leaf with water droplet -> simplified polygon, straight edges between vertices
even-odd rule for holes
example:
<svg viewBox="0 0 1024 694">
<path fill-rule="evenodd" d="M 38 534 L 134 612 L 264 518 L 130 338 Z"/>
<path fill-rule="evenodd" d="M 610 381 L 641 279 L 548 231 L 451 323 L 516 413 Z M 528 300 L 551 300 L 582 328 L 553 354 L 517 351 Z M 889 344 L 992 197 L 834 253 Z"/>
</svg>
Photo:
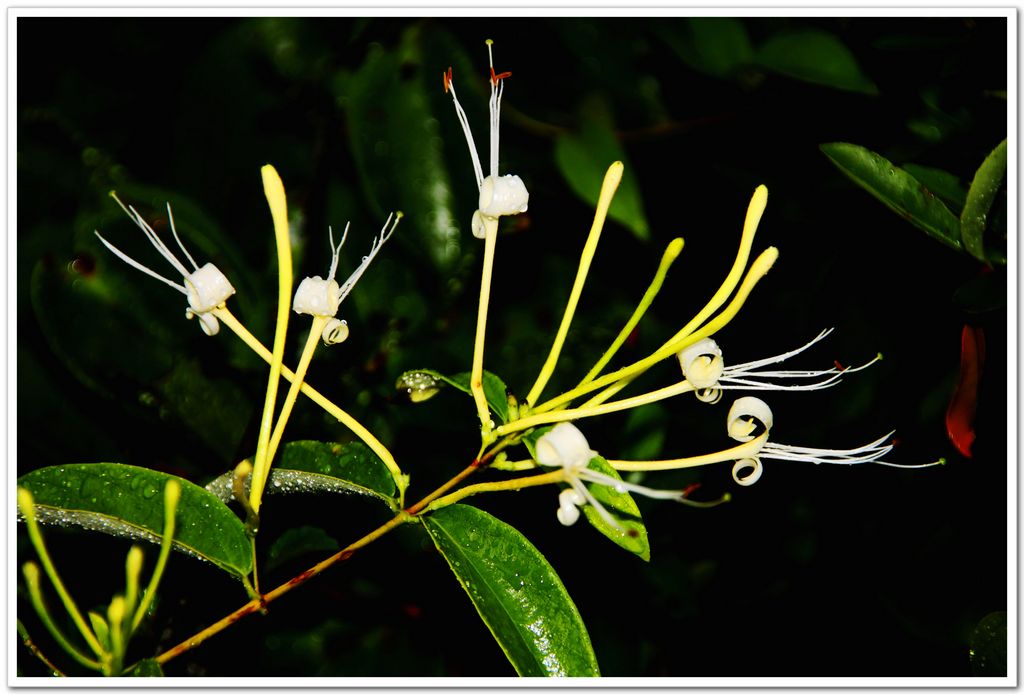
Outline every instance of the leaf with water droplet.
<svg viewBox="0 0 1024 694">
<path fill-rule="evenodd" d="M 115 463 L 97 463 L 54 466 L 33 471 L 19 478 L 18 485 L 32 492 L 36 506 L 36 515 L 41 523 L 80 527 L 122 537 L 159 543 L 164 529 L 164 500 L 162 492 L 168 480 L 177 480 L 182 488 L 176 514 L 176 529 L 173 545 L 175 549 L 210 562 L 236 576 L 245 576 L 252 571 L 251 547 L 242 522 L 211 493 L 185 479 L 154 470 Z"/>
<path fill-rule="evenodd" d="M 266 491 L 272 493 L 353 493 L 373 496 L 382 500 L 393 508 L 397 508 L 397 492 L 393 478 L 383 461 L 365 444 L 360 441 L 344 443 L 309 441 L 296 441 L 285 444 L 269 475 Z M 206 489 L 227 504 L 232 498 L 232 472 L 227 472 L 206 485 Z"/>
<path fill-rule="evenodd" d="M 439 387 L 442 383 L 450 385 L 467 394 L 472 395 L 470 372 L 463 372 L 448 376 L 436 371 L 428 369 L 417 369 L 403 373 L 398 379 L 396 386 L 399 390 L 407 390 L 411 387 L 407 383 L 427 383 L 432 387 Z M 491 411 L 497 416 L 501 423 L 506 423 L 508 419 L 508 391 L 503 379 L 488 371 L 483 371 L 483 387 L 485 398 Z M 435 393 L 426 396 L 412 402 L 418 402 L 428 399 Z"/>
<path fill-rule="evenodd" d="M 967 193 L 958 176 L 942 169 L 910 163 L 903 164 L 903 169 L 923 184 L 931 191 L 946 203 L 952 213 L 959 215 L 965 204 Z"/>
<path fill-rule="evenodd" d="M 933 193 L 910 174 L 876 153 L 855 144 L 837 142 L 819 145 L 822 152 L 846 175 L 854 182 L 905 219 L 924 231 L 933 238 L 956 250 L 962 250 L 960 239 L 960 221 Z"/>
<path fill-rule="evenodd" d="M 545 558 L 519 531 L 485 512 L 464 504 L 455 504 L 419 517 L 421 522 L 467 593 L 482 618 L 520 676 L 599 676 L 599 669 L 585 625 L 557 574 Z"/>
<path fill-rule="evenodd" d="M 1006 176 L 1007 158 L 1007 142 L 1005 138 L 986 158 L 977 171 L 969 189 L 961 216 L 961 229 L 963 245 L 974 257 L 983 262 L 987 262 L 983 236 L 987 226 L 988 215 Z"/>
</svg>

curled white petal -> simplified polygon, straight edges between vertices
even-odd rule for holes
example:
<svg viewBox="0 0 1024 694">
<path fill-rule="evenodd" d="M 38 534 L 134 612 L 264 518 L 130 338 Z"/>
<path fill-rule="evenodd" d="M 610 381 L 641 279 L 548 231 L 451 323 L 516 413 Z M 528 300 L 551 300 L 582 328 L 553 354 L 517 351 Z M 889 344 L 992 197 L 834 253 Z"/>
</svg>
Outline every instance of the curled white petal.
<svg viewBox="0 0 1024 694">
<path fill-rule="evenodd" d="M 349 330 L 346 321 L 335 318 L 327 323 L 322 334 L 322 338 L 325 344 L 331 345 L 343 342 L 349 337 Z"/>
<path fill-rule="evenodd" d="M 550 431 L 543 435 L 537 440 L 535 448 L 538 464 L 550 467 L 561 467 L 571 470 L 585 468 L 594 454 L 582 432 L 571 423 L 564 422 L 558 424 Z"/>
<path fill-rule="evenodd" d="M 479 210 L 482 215 L 494 217 L 517 214 L 527 211 L 529 195 L 524 183 L 517 175 L 508 174 L 503 176 L 489 176 L 484 179 L 479 190 Z"/>
<path fill-rule="evenodd" d="M 565 526 L 571 526 L 578 520 L 580 513 L 578 505 L 572 500 L 566 498 L 566 492 L 576 493 L 571 489 L 565 489 L 559 496 L 559 507 L 556 515 L 560 523 Z"/>
<path fill-rule="evenodd" d="M 484 239 L 486 235 L 486 228 L 483 217 L 478 209 L 472 217 L 471 226 L 471 230 L 475 238 Z"/>
<path fill-rule="evenodd" d="M 190 319 L 198 317 L 202 330 L 206 335 L 211 336 L 218 334 L 219 330 L 219 322 L 215 316 L 210 313 L 202 313 L 194 311 L 190 308 L 186 310 L 186 318 Z"/>
<path fill-rule="evenodd" d="M 752 440 L 755 436 L 754 432 L 758 422 L 767 430 L 773 426 L 773 418 L 771 410 L 765 402 L 753 396 L 746 396 L 736 400 L 730 409 L 727 419 L 727 430 L 730 437 L 737 441 L 744 442 Z"/>
<path fill-rule="evenodd" d="M 212 263 L 207 263 L 202 267 L 185 277 L 185 285 L 188 291 L 187 295 L 190 307 L 198 313 L 204 313 L 222 304 L 236 291 L 224 274 Z"/>
<path fill-rule="evenodd" d="M 722 388 L 718 387 L 712 387 L 710 388 L 706 388 L 695 391 L 695 397 L 701 401 L 710 404 L 714 404 L 720 401 L 724 394 Z"/>
<path fill-rule="evenodd" d="M 709 338 L 705 338 L 680 351 L 677 355 L 683 375 L 696 391 L 711 388 L 717 384 L 725 369 L 724 362 L 721 349 L 715 341 Z"/>
<path fill-rule="evenodd" d="M 332 279 L 323 279 L 318 276 L 304 278 L 297 289 L 293 302 L 293 309 L 296 313 L 317 316 L 335 316 L 341 301 L 341 295 L 338 283 Z"/>
<path fill-rule="evenodd" d="M 758 457 L 748 458 L 735 461 L 732 471 L 732 475 L 735 482 L 742 486 L 750 486 L 757 482 L 761 477 L 763 470 L 763 466 Z"/>
</svg>

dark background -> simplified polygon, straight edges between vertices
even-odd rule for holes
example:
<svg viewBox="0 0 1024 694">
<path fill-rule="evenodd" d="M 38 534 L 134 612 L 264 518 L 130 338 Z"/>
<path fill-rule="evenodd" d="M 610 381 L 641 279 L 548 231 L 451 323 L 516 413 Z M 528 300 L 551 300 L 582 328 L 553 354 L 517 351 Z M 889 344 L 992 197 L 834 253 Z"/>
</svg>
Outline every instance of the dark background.
<svg viewBox="0 0 1024 694">
<path fill-rule="evenodd" d="M 353 223 L 338 275 L 347 276 L 390 210 L 401 208 L 407 219 L 341 309 L 353 332 L 346 344 L 320 351 L 307 378 L 387 442 L 412 480 L 413 501 L 464 466 L 476 452 L 476 419 L 470 399 L 451 391 L 414 406 L 393 387 L 403 370 L 425 366 L 450 373 L 469 369 L 482 247 L 467 229 L 477 198 L 464 140 L 439 75 L 450 64 L 479 146 L 486 147 L 486 37 L 495 39 L 496 68 L 513 71 L 504 96 L 501 172 L 522 175 L 531 193 L 529 214 L 504 220 L 495 266 L 486 365 L 521 395 L 530 387 L 554 335 L 593 211 L 573 190 L 554 156 L 557 139 L 594 124 L 612 124 L 650 229 L 646 240 L 609 221 L 549 396 L 574 383 L 608 344 L 643 293 L 665 245 L 680 234 L 687 243 L 654 307 L 615 363 L 624 364 L 648 354 L 704 305 L 732 263 L 749 195 L 762 182 L 771 193 L 754 251 L 777 245 L 782 256 L 735 320 L 717 336 L 729 363 L 748 361 L 792 349 L 831 325 L 837 331 L 792 368 L 862 363 L 881 351 L 885 360 L 828 391 L 770 396 L 778 442 L 836 448 L 857 446 L 895 428 L 900 444 L 890 460 L 911 465 L 946 457 L 949 465 L 921 470 L 768 462 L 761 482 L 737 489 L 727 466 L 647 477 L 658 488 L 701 481 L 704 499 L 732 491 L 735 502 L 708 511 L 639 500 L 653 549 L 649 565 L 614 546 L 583 522 L 565 529 L 555 521 L 556 493 L 545 488 L 472 501 L 522 531 L 557 569 L 587 624 L 605 676 L 966 676 L 971 632 L 986 614 L 1007 609 L 1005 275 L 937 243 L 847 180 L 817 148 L 826 141 L 856 142 L 893 160 L 943 168 L 968 185 L 977 166 L 1006 134 L 1006 22 L 1001 19 L 794 18 L 717 22 L 705 19 L 18 19 L 18 473 L 59 463 L 112 461 L 157 468 L 203 484 L 255 450 L 265 370 L 226 330 L 211 340 L 183 318 L 181 297 L 111 258 L 91 235 L 96 228 L 136 259 L 167 270 L 106 194 L 112 187 L 154 221 L 168 199 L 194 256 L 216 262 L 240 289 L 231 309 L 269 344 L 276 292 L 273 240 L 258 167 L 273 162 L 285 182 L 297 237 L 297 277 L 323 273 L 329 264 L 325 228 Z M 424 533 L 407 526 L 167 666 L 166 674 L 211 676 L 512 675 L 513 671 Z M 723 422 L 730 398 L 713 408 L 682 397 L 585 427 L 592 447 L 610 457 L 676 457 L 728 447 Z M 136 657 L 154 656 L 245 602 L 243 589 L 215 568 L 176 554 L 165 575 L 157 615 L 133 643 Z M 349 497 L 270 497 L 264 507 L 264 550 L 291 526 L 317 527 L 321 544 L 261 572 L 264 585 L 277 585 L 387 519 L 373 501 Z M 50 527 L 45 536 L 80 605 L 102 605 L 123 585 L 124 540 Z M 960 456 L 946 439 L 943 416 L 956 379 L 963 324 L 981 325 L 988 343 L 972 460 Z M 757 51 L 782 35 L 832 35 L 854 58 L 863 89 L 774 68 Z M 301 400 L 285 439 L 348 440 L 350 433 Z M 25 601 L 18 614 L 45 652 L 66 664 Z M 654 369 L 632 392 L 660 387 L 679 378 L 674 359 Z M 739 26 L 755 54 L 732 62 L 723 37 Z M 997 289 L 988 301 L 956 299 L 971 280 Z M 19 649 L 21 674 L 46 674 L 40 663 Z M 305 336 L 292 330 L 287 361 L 294 362 Z M 593 151 L 597 178 L 616 155 Z"/>
</svg>

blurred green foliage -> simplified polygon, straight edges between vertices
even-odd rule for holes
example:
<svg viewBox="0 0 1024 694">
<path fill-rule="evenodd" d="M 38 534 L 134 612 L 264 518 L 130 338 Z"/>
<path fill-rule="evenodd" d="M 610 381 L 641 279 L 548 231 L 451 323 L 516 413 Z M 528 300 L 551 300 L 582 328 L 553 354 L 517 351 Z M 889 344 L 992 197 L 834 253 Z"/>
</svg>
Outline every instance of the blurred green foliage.
<svg viewBox="0 0 1024 694">
<path fill-rule="evenodd" d="M 521 175 L 531 193 L 529 213 L 502 221 L 485 364 L 517 394 L 528 389 L 551 343 L 593 213 L 594 186 L 612 157 L 629 162 L 621 202 L 606 229 L 550 393 L 573 385 L 607 346 L 639 300 L 668 241 L 681 234 L 687 243 L 659 298 L 617 358 L 621 364 L 647 354 L 702 307 L 732 262 L 747 201 L 756 184 L 767 184 L 771 195 L 756 247 L 779 246 L 781 260 L 719 340 L 729 361 L 744 362 L 797 347 L 826 326 L 838 329 L 805 363 L 858 363 L 881 351 L 885 360 L 827 392 L 771 397 L 780 441 L 833 448 L 857 445 L 895 427 L 901 463 L 951 459 L 945 468 L 920 471 L 768 465 L 763 480 L 718 509 L 696 510 L 638 499 L 649 534 L 650 564 L 611 545 L 587 524 L 560 527 L 551 489 L 489 495 L 474 503 L 521 531 L 552 564 L 581 612 L 605 676 L 969 676 L 968 643 L 981 617 L 1006 608 L 1006 458 L 1005 269 L 981 275 L 977 260 L 934 243 L 848 182 L 817 149 L 825 142 L 854 142 L 889 159 L 962 175 L 936 194 L 960 207 L 964 182 L 1006 134 L 1006 21 L 999 19 L 943 18 L 204 19 L 18 18 L 17 187 L 17 473 L 49 465 L 109 461 L 155 468 L 204 484 L 254 450 L 266 367 L 226 331 L 211 340 L 185 319 L 182 297 L 112 258 L 93 236 L 95 228 L 134 258 L 167 271 L 107 194 L 112 188 L 158 226 L 170 201 L 178 230 L 198 260 L 215 262 L 239 289 L 231 308 L 265 344 L 271 341 L 276 281 L 270 220 L 258 168 L 273 162 L 288 188 L 298 277 L 324 273 L 329 264 L 326 229 L 353 224 L 338 275 L 352 271 L 390 210 L 406 213 L 397 233 L 341 309 L 352 337 L 316 356 L 308 378 L 392 447 L 419 498 L 474 457 L 478 424 L 469 398 L 451 388 L 418 405 L 393 387 L 402 372 L 430 367 L 448 375 L 469 369 L 482 245 L 468 232 L 477 197 L 465 141 L 440 77 L 451 64 L 478 144 L 486 142 L 486 38 L 494 39 L 496 69 L 511 70 L 503 101 L 501 172 Z M 166 667 L 166 675 L 512 675 L 513 671 L 423 532 L 405 528 Z M 679 397 L 648 410 L 614 415 L 585 430 L 592 446 L 609 457 L 672 456 L 716 450 L 724 444 L 724 409 Z M 274 542 L 304 527 L 298 545 L 322 549 L 357 538 L 388 516 L 371 498 L 268 497 L 261 533 L 268 585 L 288 579 L 319 555 L 297 560 Z M 215 569 L 175 555 L 154 618 L 133 646 L 136 658 L 151 657 L 239 606 L 245 596 Z M 980 394 L 974 459 L 960 459 L 946 439 L 941 418 L 957 372 L 960 329 L 966 319 L 984 327 L 990 347 Z M 82 572 L 82 604 L 101 604 L 120 575 L 124 541 L 51 529 L 47 537 L 59 565 Z M 286 438 L 349 441 L 352 434 L 301 400 Z M 732 488 L 728 467 L 646 476 L 659 488 L 701 482 L 709 498 Z M 670 361 L 635 384 L 638 393 L 679 377 Z M 44 653 L 55 650 L 23 601 L 18 613 Z M 47 674 L 26 649 L 18 650 L 19 673 Z M 295 321 L 285 360 L 294 363 L 305 337 Z M 982 302 L 960 289 L 983 277 Z M 1005 195 L 990 214 L 1005 214 Z"/>
</svg>

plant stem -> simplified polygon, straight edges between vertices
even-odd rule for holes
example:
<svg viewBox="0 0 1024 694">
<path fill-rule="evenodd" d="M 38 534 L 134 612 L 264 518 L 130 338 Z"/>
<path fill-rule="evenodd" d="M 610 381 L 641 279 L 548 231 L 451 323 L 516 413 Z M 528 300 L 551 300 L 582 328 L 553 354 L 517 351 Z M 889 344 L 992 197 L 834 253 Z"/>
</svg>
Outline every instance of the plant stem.
<svg viewBox="0 0 1024 694">
<path fill-rule="evenodd" d="M 608 210 L 623 174 L 623 164 L 615 161 L 606 172 L 601 188 L 593 222 L 581 255 L 576 277 L 557 333 L 548 356 L 534 384 L 526 398 L 527 403 L 531 405 L 536 402 L 554 371 L 575 312 L 600 236 Z"/>
<path fill-rule="evenodd" d="M 26 629 L 20 620 L 17 620 L 17 630 L 24 646 L 37 658 L 52 671 L 54 675 L 61 677 L 67 677 L 64 673 L 55 666 L 52 663 L 35 644 L 30 637 Z"/>
<path fill-rule="evenodd" d="M 92 659 L 83 654 L 65 637 L 51 617 L 42 598 L 38 577 L 38 567 L 31 562 L 27 562 L 23 568 L 25 578 L 29 593 L 30 600 L 42 622 L 60 647 L 82 665 L 90 669 L 99 670 L 103 667 L 100 662 Z M 102 650 L 96 654 L 103 658 L 107 655 Z"/>
<path fill-rule="evenodd" d="M 334 564 L 348 559 L 359 549 L 371 543 L 400 525 L 414 520 L 415 515 L 423 511 L 433 501 L 479 469 L 486 466 L 490 461 L 508 443 L 499 443 L 482 458 L 474 461 L 443 485 L 408 509 L 400 512 L 388 521 L 353 543 L 290 580 L 258 598 L 250 601 L 222 619 L 161 654 L 155 659 L 161 665 L 200 644 L 248 615 L 263 609 L 270 603 L 306 582 Z"/>
<path fill-rule="evenodd" d="M 551 472 L 536 475 L 497 482 L 490 482 L 467 486 L 457 491 L 438 498 L 428 504 L 427 511 L 433 511 L 453 504 L 464 498 L 480 493 L 500 491 L 517 491 L 524 488 L 556 483 L 565 479 L 564 470 L 560 468 Z"/>
<path fill-rule="evenodd" d="M 407 481 L 390 451 L 371 433 L 360 423 L 308 383 L 303 382 L 300 391 L 345 426 L 372 449 L 388 468 L 403 498 Z M 250 333 L 226 307 L 215 309 L 214 314 L 261 358 L 268 363 L 272 360 L 272 353 Z M 294 382 L 296 375 L 288 367 L 282 366 L 281 374 L 290 382 Z"/>
<path fill-rule="evenodd" d="M 180 486 L 176 481 L 171 480 L 166 483 L 164 492 L 165 504 L 164 531 L 161 540 L 161 549 L 149 583 L 135 612 L 134 616 L 130 616 L 130 633 L 136 629 L 143 618 L 154 598 L 171 551 L 176 523 L 175 515 L 177 504 L 180 498 Z"/>
</svg>

